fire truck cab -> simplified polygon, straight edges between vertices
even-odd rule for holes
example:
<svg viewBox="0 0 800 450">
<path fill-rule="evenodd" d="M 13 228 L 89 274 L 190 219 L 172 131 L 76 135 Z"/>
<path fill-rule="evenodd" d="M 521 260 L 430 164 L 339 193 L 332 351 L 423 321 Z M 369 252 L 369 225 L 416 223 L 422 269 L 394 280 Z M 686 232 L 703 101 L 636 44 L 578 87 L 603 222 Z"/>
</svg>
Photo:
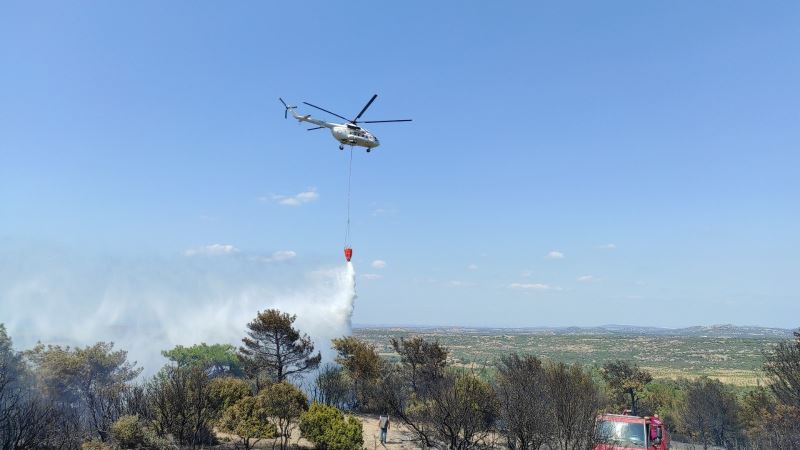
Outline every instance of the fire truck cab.
<svg viewBox="0 0 800 450">
<path fill-rule="evenodd" d="M 647 416 L 643 417 L 621 414 L 603 414 L 597 418 L 597 438 L 599 443 L 595 446 L 595 450 L 612 450 L 644 449 L 665 450 L 670 449 L 670 437 L 665 425 L 656 416 L 652 417 Z"/>
</svg>

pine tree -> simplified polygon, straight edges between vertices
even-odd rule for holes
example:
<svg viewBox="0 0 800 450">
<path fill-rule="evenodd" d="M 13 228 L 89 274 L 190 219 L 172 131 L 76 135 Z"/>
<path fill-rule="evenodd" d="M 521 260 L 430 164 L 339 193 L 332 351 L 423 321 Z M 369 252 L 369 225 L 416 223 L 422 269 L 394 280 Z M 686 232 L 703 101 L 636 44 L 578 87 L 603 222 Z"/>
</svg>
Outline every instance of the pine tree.
<svg viewBox="0 0 800 450">
<path fill-rule="evenodd" d="M 242 340 L 244 345 L 239 349 L 239 354 L 244 364 L 246 372 L 256 381 L 257 387 L 261 389 L 261 377 L 266 376 L 271 382 L 279 382 L 291 377 L 317 368 L 321 359 L 321 353 L 314 354 L 314 345 L 310 338 L 293 327 L 296 316 L 281 312 L 274 308 L 258 313 L 257 317 L 247 325 L 249 330 L 246 337 Z"/>
</svg>

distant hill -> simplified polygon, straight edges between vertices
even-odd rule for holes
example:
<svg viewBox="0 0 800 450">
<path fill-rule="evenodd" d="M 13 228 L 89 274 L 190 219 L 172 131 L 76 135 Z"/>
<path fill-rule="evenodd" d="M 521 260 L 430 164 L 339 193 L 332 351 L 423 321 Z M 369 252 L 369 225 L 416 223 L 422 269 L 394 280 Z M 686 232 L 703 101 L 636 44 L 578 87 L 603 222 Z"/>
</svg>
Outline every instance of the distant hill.
<svg viewBox="0 0 800 450">
<path fill-rule="evenodd" d="M 738 338 L 792 338 L 794 330 L 790 329 L 749 326 L 741 326 L 728 324 L 701 326 L 695 326 L 683 328 L 667 328 L 625 325 L 610 324 L 593 327 L 534 327 L 512 328 L 474 327 L 435 326 L 395 326 L 355 325 L 354 329 L 375 329 L 405 331 L 417 330 L 432 333 L 445 333 L 484 334 L 527 335 L 613 335 L 638 336 L 670 336 L 693 337 Z"/>
</svg>

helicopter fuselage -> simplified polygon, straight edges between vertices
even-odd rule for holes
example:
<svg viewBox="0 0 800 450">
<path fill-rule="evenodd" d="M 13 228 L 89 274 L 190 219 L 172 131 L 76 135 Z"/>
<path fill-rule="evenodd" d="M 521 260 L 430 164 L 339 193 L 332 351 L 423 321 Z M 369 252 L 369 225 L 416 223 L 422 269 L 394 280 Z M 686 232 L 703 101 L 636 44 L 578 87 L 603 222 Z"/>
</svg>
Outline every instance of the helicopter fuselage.
<svg viewBox="0 0 800 450">
<path fill-rule="evenodd" d="M 302 115 L 297 113 L 294 109 L 290 109 L 292 116 L 300 122 L 305 122 L 317 125 L 317 127 L 330 129 L 332 135 L 342 146 L 346 145 L 363 147 L 369 150 L 380 145 L 379 139 L 362 127 L 348 123 L 333 123 L 313 118 L 311 115 Z"/>
<path fill-rule="evenodd" d="M 334 138 L 342 145 L 350 145 L 363 147 L 371 149 L 379 146 L 380 142 L 377 137 L 376 137 L 368 131 L 360 127 L 347 124 L 345 125 L 338 125 L 331 128 L 331 132 Z"/>
</svg>

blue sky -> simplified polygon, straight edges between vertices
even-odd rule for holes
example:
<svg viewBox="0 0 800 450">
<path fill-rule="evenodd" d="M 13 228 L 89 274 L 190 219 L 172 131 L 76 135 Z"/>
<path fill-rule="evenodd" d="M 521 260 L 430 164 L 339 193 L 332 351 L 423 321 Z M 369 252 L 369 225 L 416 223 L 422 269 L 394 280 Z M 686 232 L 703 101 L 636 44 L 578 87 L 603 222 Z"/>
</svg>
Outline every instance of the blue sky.
<svg viewBox="0 0 800 450">
<path fill-rule="evenodd" d="M 311 132 L 284 118 L 278 95 L 295 104 L 305 100 L 348 116 L 356 114 L 373 93 L 380 94 L 367 119 L 414 118 L 410 124 L 376 124 L 370 128 L 383 142 L 375 152 L 354 154 L 352 232 L 359 297 L 353 321 L 364 324 L 443 324 L 481 326 L 594 325 L 609 323 L 672 326 L 724 323 L 793 327 L 798 326 L 800 120 L 800 5 L 794 3 L 710 2 L 366 2 L 301 4 L 296 2 L 10 2 L 0 4 L 0 241 L 19 252 L 6 252 L 6 269 L 31 252 L 41 258 L 62 251 L 114 260 L 160 258 L 178 262 L 195 254 L 265 255 L 299 273 L 342 263 L 347 159 L 326 131 Z M 280 203 L 304 192 L 298 205 Z M 6 276 L 6 293 L 16 281 Z"/>
</svg>

